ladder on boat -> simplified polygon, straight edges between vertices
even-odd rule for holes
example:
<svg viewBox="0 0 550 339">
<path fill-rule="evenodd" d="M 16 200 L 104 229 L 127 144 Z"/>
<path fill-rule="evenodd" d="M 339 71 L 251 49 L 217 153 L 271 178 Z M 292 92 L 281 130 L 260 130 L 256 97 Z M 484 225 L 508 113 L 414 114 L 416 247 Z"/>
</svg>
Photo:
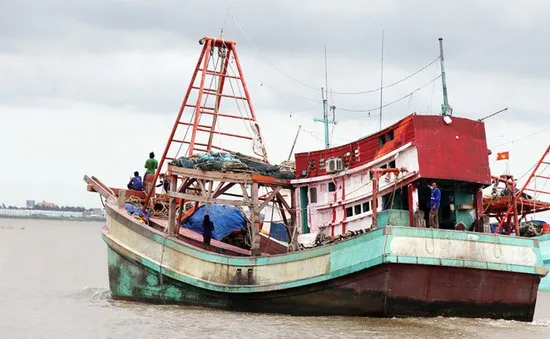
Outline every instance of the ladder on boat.
<svg viewBox="0 0 550 339">
<path fill-rule="evenodd" d="M 165 162 L 177 160 L 179 156 L 191 156 L 201 152 L 222 151 L 232 152 L 231 149 L 250 149 L 252 154 L 243 154 L 268 164 L 267 154 L 256 117 L 234 42 L 211 37 L 204 37 L 198 41 L 203 47 L 186 93 L 161 158 L 150 189 L 147 194 L 144 206 L 147 206 L 149 199 L 154 193 L 156 183 Z"/>
<path fill-rule="evenodd" d="M 515 189 L 515 184 L 512 184 L 514 191 L 512 190 L 513 200 L 504 216 L 499 222 L 496 232 L 498 234 L 508 219 L 513 216 L 513 224 L 517 235 L 519 235 L 518 203 L 522 203 L 523 198 L 526 194 L 533 198 L 528 198 L 533 204 L 537 204 L 542 199 L 538 198 L 542 195 L 550 197 L 550 144 L 541 157 L 535 165 L 533 169 L 522 188 L 516 193 L 514 193 Z M 533 206 L 533 210 L 536 210 L 536 206 Z"/>
</svg>

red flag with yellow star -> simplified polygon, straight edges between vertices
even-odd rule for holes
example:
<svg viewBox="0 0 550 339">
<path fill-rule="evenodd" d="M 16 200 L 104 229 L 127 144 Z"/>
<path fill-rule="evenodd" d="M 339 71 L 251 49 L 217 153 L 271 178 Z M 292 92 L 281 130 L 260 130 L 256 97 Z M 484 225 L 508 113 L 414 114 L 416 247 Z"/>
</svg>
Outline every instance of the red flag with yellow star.
<svg viewBox="0 0 550 339">
<path fill-rule="evenodd" d="M 505 152 L 501 152 L 497 153 L 497 159 L 496 157 L 497 162 L 499 160 L 508 160 L 509 158 L 509 152 L 507 151 Z"/>
</svg>

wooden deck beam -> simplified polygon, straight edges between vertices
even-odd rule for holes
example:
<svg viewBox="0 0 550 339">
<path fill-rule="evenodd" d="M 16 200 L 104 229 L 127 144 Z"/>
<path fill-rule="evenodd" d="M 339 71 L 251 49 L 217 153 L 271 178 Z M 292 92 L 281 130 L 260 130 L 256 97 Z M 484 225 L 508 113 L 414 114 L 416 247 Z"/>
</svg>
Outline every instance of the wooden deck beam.
<svg viewBox="0 0 550 339">
<path fill-rule="evenodd" d="M 173 192 L 169 192 L 168 196 L 176 198 L 184 199 L 188 201 L 200 202 L 210 204 L 217 204 L 237 206 L 246 206 L 248 205 L 244 202 L 245 201 L 214 198 L 204 196 L 188 194 L 184 193 Z"/>
<path fill-rule="evenodd" d="M 258 174 L 244 173 L 230 173 L 214 171 L 203 171 L 195 169 L 191 169 L 169 165 L 168 170 L 169 174 L 173 174 L 188 178 L 192 178 L 204 180 L 223 181 L 228 182 L 250 184 L 256 182 L 263 186 L 281 186 L 285 188 L 291 188 L 290 180 L 275 178 Z"/>
</svg>

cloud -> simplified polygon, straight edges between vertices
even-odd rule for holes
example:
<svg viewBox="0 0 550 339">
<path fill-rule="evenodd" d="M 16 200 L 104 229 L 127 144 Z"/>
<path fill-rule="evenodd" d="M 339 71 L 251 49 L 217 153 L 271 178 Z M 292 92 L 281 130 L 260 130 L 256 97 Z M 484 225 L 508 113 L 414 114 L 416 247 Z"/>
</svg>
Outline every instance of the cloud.
<svg viewBox="0 0 550 339">
<path fill-rule="evenodd" d="M 218 35 L 224 25 L 224 37 L 236 41 L 248 85 L 271 159 L 276 162 L 286 159 L 299 124 L 305 129 L 298 138 L 296 152 L 322 148 L 322 125 L 312 120 L 322 114 L 320 88 L 325 86 L 324 48 L 327 47 L 329 102 L 337 107 L 333 142 L 339 144 L 370 134 L 378 129 L 379 92 L 360 95 L 342 95 L 334 92 L 355 92 L 379 88 L 380 84 L 381 31 L 384 30 L 384 85 L 406 77 L 439 56 L 438 37 L 444 37 L 449 97 L 457 115 L 478 119 L 507 106 L 509 110 L 486 121 L 490 147 L 505 143 L 549 126 L 547 109 L 549 102 L 546 90 L 550 85 L 546 46 L 542 43 L 550 31 L 545 17 L 550 5 L 544 1 L 515 2 L 477 1 L 337 1 L 232 1 L 228 12 L 228 1 L 111 1 L 77 2 L 65 0 L 39 1 L 23 0 L 0 3 L 0 140 L 7 158 L 15 165 L 8 166 L 0 184 L 10 188 L 10 204 L 22 204 L 25 199 L 55 200 L 62 204 L 86 204 L 98 206 L 97 197 L 86 193 L 81 178 L 83 174 L 96 175 L 109 184 L 121 186 L 135 169 L 140 169 L 149 151 L 161 153 L 187 87 L 200 50 L 197 40 L 204 35 Z M 405 98 L 383 109 L 383 124 L 387 125 L 412 112 L 437 114 L 442 100 L 440 79 L 430 82 L 441 73 L 437 62 L 417 75 L 383 91 L 383 104 Z M 510 144 L 512 170 L 524 173 L 536 160 L 547 141 L 542 134 Z M 491 162 L 496 171 L 501 171 L 502 163 Z M 27 185 L 28 177 L 42 178 Z M 349 111 L 372 109 L 370 113 Z"/>
</svg>

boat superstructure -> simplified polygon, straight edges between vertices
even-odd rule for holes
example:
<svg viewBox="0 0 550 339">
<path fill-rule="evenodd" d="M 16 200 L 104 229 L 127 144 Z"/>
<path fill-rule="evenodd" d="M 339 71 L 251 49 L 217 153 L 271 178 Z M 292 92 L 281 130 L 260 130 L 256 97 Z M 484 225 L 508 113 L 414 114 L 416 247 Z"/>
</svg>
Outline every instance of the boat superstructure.
<svg viewBox="0 0 550 339">
<path fill-rule="evenodd" d="M 104 197 L 108 221 L 102 232 L 108 248 L 110 289 L 114 298 L 159 303 L 198 305 L 239 311 L 284 313 L 302 315 L 417 316 L 455 316 L 501 318 L 529 321 L 533 318 L 539 281 L 546 273 L 537 240 L 482 233 L 489 220 L 483 216 L 482 189 L 491 184 L 484 122 L 451 116 L 448 108 L 442 116 L 412 114 L 375 134 L 342 146 L 295 154 L 295 164 L 270 165 L 234 42 L 205 36 L 200 42 L 203 47 L 188 89 L 171 131 L 157 171 L 144 192 L 111 188 L 94 177 L 85 177 L 89 189 Z M 428 185 L 435 181 L 441 190 L 440 229 L 426 228 L 427 203 L 430 199 Z M 228 231 L 209 243 L 202 235 L 203 217 L 208 214 L 214 221 L 214 229 Z M 165 194 L 155 192 L 156 180 L 162 176 L 171 183 Z M 271 238 L 275 224 L 283 225 L 286 242 Z M 263 224 L 270 222 L 270 235 L 262 233 Z M 249 155 L 237 152 L 242 149 L 252 151 Z M 235 106 L 225 105 L 226 99 L 232 100 Z"/>
</svg>

